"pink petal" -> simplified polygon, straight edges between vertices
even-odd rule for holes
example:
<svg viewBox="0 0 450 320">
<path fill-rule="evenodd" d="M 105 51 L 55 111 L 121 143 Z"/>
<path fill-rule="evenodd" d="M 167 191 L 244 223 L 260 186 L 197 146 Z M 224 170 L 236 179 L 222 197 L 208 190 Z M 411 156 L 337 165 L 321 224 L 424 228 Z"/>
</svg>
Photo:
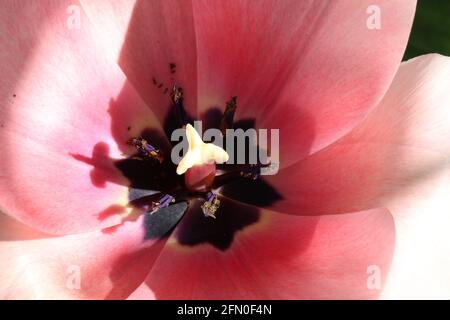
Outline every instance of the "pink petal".
<svg viewBox="0 0 450 320">
<path fill-rule="evenodd" d="M 2 217 L 2 224 L 0 232 L 0 258 L 2 262 L 2 273 L 0 279 L 0 298 L 5 299 L 113 299 L 125 298 L 139 286 L 146 276 L 165 243 L 167 238 L 144 240 L 146 232 L 143 223 L 144 216 L 140 217 L 137 221 L 125 223 L 114 229 L 60 237 L 31 240 L 10 239 L 4 232 L 18 223 L 9 218 Z M 26 227 L 22 226 L 22 235 L 26 238 Z M 32 232 L 28 227 L 28 232 Z"/>
<path fill-rule="evenodd" d="M 34 229 L 32 229 L 23 224 L 0 211 L 0 241 L 26 240 L 41 239 L 50 237 L 49 235 Z"/>
<path fill-rule="evenodd" d="M 272 207 L 285 212 L 318 214 L 344 212 L 351 210 L 359 210 L 376 205 L 387 207 L 394 215 L 397 232 L 396 248 L 392 269 L 382 298 L 428 299 L 432 298 L 449 299 L 450 279 L 448 273 L 450 266 L 450 241 L 448 231 L 450 227 L 450 168 L 448 160 L 450 156 L 450 114 L 447 109 L 450 98 L 450 58 L 437 55 L 427 55 L 403 63 L 389 91 L 377 109 L 350 135 L 326 149 L 268 179 L 286 198 Z"/>
<path fill-rule="evenodd" d="M 377 109 L 357 128 L 350 134 L 331 146 L 292 166 L 282 170 L 277 175 L 264 177 L 279 192 L 284 199 L 275 203 L 271 208 L 284 212 L 308 214 L 331 214 L 342 212 L 354 211 L 376 206 L 386 206 L 389 201 L 399 196 L 411 194 L 411 190 L 433 176 L 444 173 L 448 166 L 447 160 L 450 155 L 450 119 L 446 104 L 449 99 L 450 82 L 448 76 L 450 65 L 448 58 L 430 55 L 418 58 L 407 62 L 402 65 L 390 89 Z"/>
<path fill-rule="evenodd" d="M 410 188 L 409 193 L 389 202 L 389 206 L 392 210 L 394 216 L 396 229 L 396 246 L 391 269 L 381 296 L 384 299 L 450 299 L 450 254 L 450 238 L 449 234 L 450 224 L 450 201 L 449 197 L 450 191 L 450 171 L 448 167 L 440 173 L 428 178 L 416 186 Z"/>
<path fill-rule="evenodd" d="M 381 30 L 370 30 L 365 23 L 370 16 L 367 11 L 374 1 L 276 1 L 266 0 L 255 5 L 252 1 L 194 1 L 194 15 L 197 33 L 199 114 L 212 107 L 223 108 L 232 95 L 238 97 L 237 119 L 256 118 L 256 126 L 260 128 L 279 128 L 281 144 L 281 166 L 287 166 L 293 162 L 326 146 L 345 134 L 378 103 L 387 89 L 399 65 L 409 34 L 415 9 L 415 1 L 376 1 L 381 11 Z"/>
<path fill-rule="evenodd" d="M 127 182 L 113 165 L 111 158 L 119 158 L 122 152 L 126 152 L 125 143 L 128 138 L 141 132 L 146 127 L 158 127 L 152 114 L 128 82 L 118 66 L 105 53 L 82 10 L 80 29 L 68 27 L 68 20 L 74 11 L 68 11 L 69 5 L 78 5 L 72 1 L 38 1 L 26 6 L 13 2 L 6 2 L 0 14 L 0 21 L 2 54 L 0 95 L 3 100 L 0 106 L 0 147 L 2 171 L 0 177 L 0 202 L 4 211 L 31 226 L 47 232 L 60 234 L 85 231 L 110 226 L 119 222 L 127 200 Z M 109 213 L 109 218 L 104 220 L 105 212 Z M 17 21 L 21 21 L 19 29 Z"/>
<path fill-rule="evenodd" d="M 131 295 L 127 297 L 127 300 L 155 300 L 155 298 L 154 294 L 144 281 Z"/>
<path fill-rule="evenodd" d="M 370 274 L 366 273 L 370 266 L 375 266 L 381 270 L 380 285 L 388 272 L 394 244 L 394 226 L 390 213 L 383 209 L 375 209 L 368 211 L 335 216 L 305 217 L 280 214 L 275 212 L 262 211 L 259 222 L 237 233 L 231 247 L 225 250 L 220 250 L 207 244 L 195 246 L 184 246 L 177 243 L 175 237 L 170 240 L 160 256 L 146 281 L 148 298 L 167 299 L 343 299 L 347 298 L 362 299 L 375 298 L 381 291 L 368 289 L 367 284 Z M 145 291 L 142 287 L 130 298 L 145 299 Z M 246 206 L 241 206 L 242 211 L 248 210 Z"/>
<path fill-rule="evenodd" d="M 115 55 L 120 44 L 119 63 L 127 77 L 145 101 L 162 122 L 167 115 L 170 104 L 168 100 L 172 87 L 175 83 L 184 88 L 185 108 L 193 117 L 196 113 L 197 81 L 195 34 L 191 1 L 162 0 L 154 1 L 82 1 L 83 7 L 92 22 L 106 40 L 107 45 L 112 47 Z M 171 63 L 175 64 L 174 68 L 169 67 Z"/>
<path fill-rule="evenodd" d="M 120 55 L 120 52 L 124 43 L 129 21 L 131 19 L 136 1 L 134 0 L 112 1 L 100 1 L 78 0 L 83 10 L 90 22 L 98 32 L 99 37 L 96 39 L 106 48 L 108 48 L 108 53 L 113 59 L 117 61 Z"/>
</svg>

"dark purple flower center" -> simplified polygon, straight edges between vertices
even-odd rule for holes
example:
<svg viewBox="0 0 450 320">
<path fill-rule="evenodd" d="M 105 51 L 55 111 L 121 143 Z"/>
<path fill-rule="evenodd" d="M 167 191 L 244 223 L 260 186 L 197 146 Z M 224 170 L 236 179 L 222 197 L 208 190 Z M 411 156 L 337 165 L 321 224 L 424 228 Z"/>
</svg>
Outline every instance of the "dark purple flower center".
<svg viewBox="0 0 450 320">
<path fill-rule="evenodd" d="M 176 174 L 176 165 L 171 162 L 170 155 L 170 147 L 165 149 L 164 144 L 157 144 L 162 140 L 151 130 L 146 130 L 138 137 L 131 137 L 128 143 L 136 148 L 136 154 L 125 159 L 117 161 L 116 165 L 131 182 L 129 197 L 130 204 L 151 213 L 146 219 L 151 224 L 168 223 L 168 219 L 174 210 L 183 210 L 184 217 L 180 220 L 180 214 L 173 214 L 174 224 L 178 226 L 175 236 L 180 244 L 192 246 L 203 243 L 209 243 L 222 250 L 229 248 L 236 232 L 259 220 L 259 207 L 263 207 L 281 198 L 279 194 L 260 177 L 262 164 L 248 164 L 234 165 L 225 163 L 217 166 L 218 172 L 205 190 L 197 191 L 187 186 L 183 177 Z M 233 121 L 237 105 L 237 97 L 232 97 L 226 104 L 225 110 L 212 109 L 208 112 L 204 122 L 207 128 L 216 128 L 225 133 L 226 129 L 237 128 L 248 129 L 254 127 L 254 121 L 250 119 L 238 122 Z M 184 127 L 188 123 L 193 123 L 193 119 L 186 112 L 183 105 L 183 88 L 174 85 L 171 95 L 172 105 L 163 125 L 168 138 L 173 130 Z M 225 146 L 227 137 L 224 133 L 223 137 Z M 179 203 L 186 203 L 188 206 L 180 206 Z M 249 205 L 239 205 L 240 201 Z M 163 222 L 157 222 L 159 216 Z"/>
</svg>

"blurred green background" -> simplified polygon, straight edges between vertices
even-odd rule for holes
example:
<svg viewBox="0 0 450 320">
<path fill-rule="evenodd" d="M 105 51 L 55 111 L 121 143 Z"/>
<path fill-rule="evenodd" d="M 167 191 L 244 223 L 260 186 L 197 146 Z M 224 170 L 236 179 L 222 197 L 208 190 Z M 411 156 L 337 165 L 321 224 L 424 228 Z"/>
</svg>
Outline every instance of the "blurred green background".
<svg viewBox="0 0 450 320">
<path fill-rule="evenodd" d="M 413 57 L 424 54 L 433 52 L 445 55 L 450 56 L 450 0 L 419 0 L 417 7 L 416 14 L 412 30 L 406 51 L 403 60 L 407 60 Z"/>
</svg>

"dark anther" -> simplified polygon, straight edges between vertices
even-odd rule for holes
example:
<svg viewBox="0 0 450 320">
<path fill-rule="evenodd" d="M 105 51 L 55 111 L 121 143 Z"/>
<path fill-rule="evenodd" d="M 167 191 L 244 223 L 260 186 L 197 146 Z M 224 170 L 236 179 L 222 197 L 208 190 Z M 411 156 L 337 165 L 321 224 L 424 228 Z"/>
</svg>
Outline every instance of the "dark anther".
<svg viewBox="0 0 450 320">
<path fill-rule="evenodd" d="M 215 219 L 216 218 L 215 214 L 218 209 L 220 205 L 220 201 L 217 197 L 213 192 L 208 192 L 206 195 L 206 200 L 201 206 L 202 211 L 206 218 L 207 217 L 211 217 Z"/>
<path fill-rule="evenodd" d="M 141 137 L 137 137 L 139 138 L 133 138 L 128 141 L 128 144 L 134 146 L 140 154 L 141 156 L 152 159 L 156 159 L 157 160 L 161 163 L 163 162 L 163 156 L 160 150 L 155 148 L 147 142 L 148 141 Z"/>
<path fill-rule="evenodd" d="M 145 206 L 143 207 L 145 208 L 147 212 L 151 212 L 152 213 L 160 209 L 168 207 L 170 204 L 175 202 L 175 198 L 172 196 L 168 194 L 164 194 L 157 202 L 152 202 L 151 205 Z"/>
<path fill-rule="evenodd" d="M 176 105 L 183 102 L 183 90 L 182 88 L 177 86 L 178 85 L 174 85 L 172 89 L 171 97 L 174 104 Z"/>
<path fill-rule="evenodd" d="M 226 129 L 230 129 L 233 128 L 233 120 L 237 105 L 237 97 L 233 96 L 230 101 L 226 102 L 226 107 L 220 123 L 220 130 L 225 137 Z"/>
<path fill-rule="evenodd" d="M 179 123 L 180 127 L 181 127 L 187 124 L 187 115 L 184 109 L 183 102 L 183 90 L 180 86 L 174 85 L 171 94 L 171 98 L 175 108 L 174 109 L 176 118 Z"/>
<path fill-rule="evenodd" d="M 254 165 L 250 165 L 250 167 L 245 169 L 240 172 L 240 175 L 246 178 L 251 178 L 249 179 L 255 180 L 260 177 L 261 171 L 261 166 Z"/>
</svg>

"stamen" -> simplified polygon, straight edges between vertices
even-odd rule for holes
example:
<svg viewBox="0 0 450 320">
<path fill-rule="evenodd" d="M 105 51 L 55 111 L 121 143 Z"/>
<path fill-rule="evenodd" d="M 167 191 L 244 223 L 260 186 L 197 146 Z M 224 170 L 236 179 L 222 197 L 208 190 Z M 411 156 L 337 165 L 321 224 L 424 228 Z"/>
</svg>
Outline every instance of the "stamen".
<svg viewBox="0 0 450 320">
<path fill-rule="evenodd" d="M 174 83 L 172 90 L 171 97 L 174 104 L 177 104 L 182 102 L 183 100 L 183 89 L 175 84 Z"/>
<path fill-rule="evenodd" d="M 206 200 L 201 206 L 201 208 L 205 216 L 205 217 L 209 217 L 216 218 L 215 214 L 218 209 L 220 205 L 220 201 L 217 197 L 213 192 L 208 192 L 206 196 Z"/>
<path fill-rule="evenodd" d="M 164 194 L 157 202 L 152 203 L 151 207 L 146 210 L 152 213 L 153 213 L 162 208 L 168 207 L 171 203 L 175 202 L 175 198 L 172 196 L 168 194 Z"/>
<path fill-rule="evenodd" d="M 172 89 L 171 96 L 172 101 L 174 104 L 175 115 L 180 125 L 180 126 L 184 126 L 187 124 L 188 120 L 187 115 L 184 109 L 183 102 L 183 89 L 175 84 L 174 85 Z"/>
<path fill-rule="evenodd" d="M 167 194 L 166 194 L 159 200 L 158 205 L 160 208 L 165 207 L 167 207 L 170 203 L 175 201 L 175 198 Z"/>
<path fill-rule="evenodd" d="M 253 180 L 254 180 L 258 179 L 261 173 L 261 166 L 255 165 L 250 165 L 250 167 L 246 169 L 241 171 L 240 174 L 242 176 L 245 178 L 249 178 Z"/>
<path fill-rule="evenodd" d="M 160 150 L 155 148 L 147 142 L 144 138 L 140 137 L 136 138 L 133 138 L 128 141 L 128 144 L 134 146 L 143 157 L 147 157 L 153 159 L 155 159 L 162 163 L 164 159 L 162 154 Z"/>
<path fill-rule="evenodd" d="M 220 130 L 225 137 L 226 129 L 231 129 L 233 126 L 233 122 L 234 116 L 237 106 L 237 96 L 233 96 L 230 101 L 226 102 L 226 107 L 220 123 Z"/>
</svg>

